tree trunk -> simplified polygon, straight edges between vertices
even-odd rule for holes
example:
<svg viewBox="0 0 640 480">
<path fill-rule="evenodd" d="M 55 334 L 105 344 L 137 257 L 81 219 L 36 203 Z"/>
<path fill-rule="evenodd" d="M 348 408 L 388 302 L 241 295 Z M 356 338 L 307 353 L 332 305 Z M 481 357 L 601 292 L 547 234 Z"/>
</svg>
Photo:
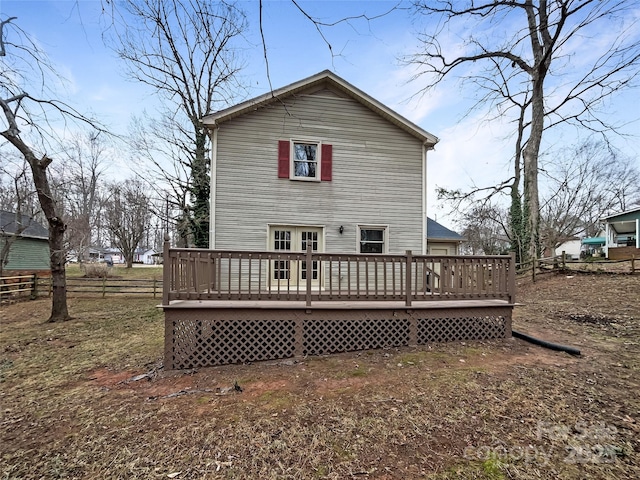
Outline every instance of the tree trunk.
<svg viewBox="0 0 640 480">
<path fill-rule="evenodd" d="M 51 159 L 46 156 L 39 160 L 33 154 L 26 156 L 32 171 L 34 183 L 42 209 L 47 219 L 49 228 L 50 265 L 51 269 L 53 292 L 51 316 L 47 321 L 52 322 L 66 321 L 71 318 L 68 312 L 66 290 L 66 273 L 65 266 L 66 258 L 64 247 L 64 234 L 67 226 L 56 211 L 56 206 L 51 192 L 46 170 L 47 166 L 51 163 Z"/>
<path fill-rule="evenodd" d="M 66 272 L 65 268 L 66 258 L 64 247 L 64 234 L 67 227 L 62 220 L 58 217 L 47 218 L 49 227 L 50 262 L 53 288 L 52 291 L 52 306 L 51 315 L 47 322 L 67 321 L 71 318 L 68 312 L 66 289 Z"/>
<path fill-rule="evenodd" d="M 46 321 L 53 322 L 65 321 L 71 318 L 68 312 L 66 289 L 66 272 L 65 268 L 66 258 L 64 247 L 64 234 L 67 227 L 61 217 L 57 215 L 55 202 L 51 193 L 46 172 L 50 160 L 45 157 L 42 161 L 34 158 L 29 162 L 32 168 L 33 177 L 40 203 L 49 225 L 49 238 L 50 262 L 53 290 L 51 317 Z"/>
<path fill-rule="evenodd" d="M 525 262 L 527 256 L 523 250 L 523 244 L 527 242 L 526 227 L 527 218 L 525 217 L 520 194 L 520 188 L 522 171 L 521 164 L 525 117 L 526 110 L 524 107 L 520 109 L 520 114 L 518 124 L 518 133 L 514 158 L 514 177 L 510 192 L 511 202 L 510 210 L 511 250 L 515 252 L 517 264 Z"/>
<path fill-rule="evenodd" d="M 528 217 L 527 226 L 527 242 L 522 249 L 529 254 L 532 258 L 536 258 L 540 252 L 539 223 L 539 210 L 538 171 L 538 159 L 544 124 L 544 99 L 542 86 L 543 78 L 534 78 L 533 84 L 531 130 L 526 146 L 523 151 L 524 189 L 524 200 L 525 212 Z"/>
<path fill-rule="evenodd" d="M 194 245 L 198 248 L 209 248 L 210 183 L 209 165 L 209 161 L 206 154 L 206 149 L 207 135 L 205 134 L 201 125 L 196 125 L 195 159 L 192 168 L 192 195 L 193 203 L 191 220 Z"/>
</svg>

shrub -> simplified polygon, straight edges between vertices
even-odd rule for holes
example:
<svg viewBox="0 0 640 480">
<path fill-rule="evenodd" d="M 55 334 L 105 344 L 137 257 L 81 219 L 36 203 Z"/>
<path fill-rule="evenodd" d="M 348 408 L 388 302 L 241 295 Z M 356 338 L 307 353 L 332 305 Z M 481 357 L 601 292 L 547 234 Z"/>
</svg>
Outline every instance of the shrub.
<svg viewBox="0 0 640 480">
<path fill-rule="evenodd" d="M 102 263 L 97 264 L 93 263 L 88 264 L 83 264 L 82 269 L 84 272 L 84 277 L 89 278 L 107 278 L 112 276 L 110 269 L 106 264 Z"/>
</svg>

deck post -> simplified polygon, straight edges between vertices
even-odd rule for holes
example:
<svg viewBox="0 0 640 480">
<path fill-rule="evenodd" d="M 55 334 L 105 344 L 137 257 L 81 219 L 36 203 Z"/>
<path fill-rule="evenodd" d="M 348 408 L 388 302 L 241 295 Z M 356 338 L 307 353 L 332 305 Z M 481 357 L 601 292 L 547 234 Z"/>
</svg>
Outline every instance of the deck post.
<svg viewBox="0 0 640 480">
<path fill-rule="evenodd" d="M 405 306 L 411 306 L 412 302 L 411 274 L 412 270 L 412 250 L 406 250 L 405 253 L 406 258 L 405 281 Z"/>
<path fill-rule="evenodd" d="M 174 322 L 172 317 L 165 311 L 164 348 L 164 359 L 163 366 L 165 370 L 171 370 L 175 369 L 173 347 L 173 341 L 175 333 L 174 330 Z"/>
<path fill-rule="evenodd" d="M 37 299 L 37 294 L 38 296 L 37 289 L 37 284 L 38 280 L 37 273 L 32 274 L 32 286 L 30 298 L 33 300 Z"/>
<path fill-rule="evenodd" d="M 169 250 L 170 246 L 169 237 L 168 233 L 165 233 L 164 237 L 163 252 L 163 256 L 162 260 L 163 264 L 163 268 L 162 305 L 169 305 L 169 301 L 170 279 L 171 269 L 169 255 Z"/>
<path fill-rule="evenodd" d="M 515 277 L 516 277 L 515 273 L 516 267 L 516 259 L 515 252 L 511 252 L 510 257 L 508 275 L 508 281 L 509 303 L 514 305 L 515 301 L 516 283 Z"/>
<path fill-rule="evenodd" d="M 306 306 L 311 306 L 311 291 L 313 271 L 312 261 L 313 245 L 309 239 L 307 242 L 306 259 L 306 296 L 305 294 L 306 302 Z"/>
</svg>

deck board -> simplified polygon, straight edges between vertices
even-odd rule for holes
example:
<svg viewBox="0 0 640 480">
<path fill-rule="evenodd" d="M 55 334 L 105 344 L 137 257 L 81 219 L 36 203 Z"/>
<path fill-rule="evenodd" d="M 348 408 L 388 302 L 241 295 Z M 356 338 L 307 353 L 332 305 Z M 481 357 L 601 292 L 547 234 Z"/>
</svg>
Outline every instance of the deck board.
<svg viewBox="0 0 640 480">
<path fill-rule="evenodd" d="M 411 306 L 407 306 L 403 301 L 314 301 L 311 306 L 306 305 L 306 301 L 275 300 L 176 300 L 167 305 L 160 305 L 164 310 L 183 309 L 250 309 L 273 310 L 399 310 L 445 309 L 495 307 L 511 307 L 515 305 L 505 300 L 490 299 L 482 300 L 457 300 L 435 301 L 413 301 Z"/>
</svg>

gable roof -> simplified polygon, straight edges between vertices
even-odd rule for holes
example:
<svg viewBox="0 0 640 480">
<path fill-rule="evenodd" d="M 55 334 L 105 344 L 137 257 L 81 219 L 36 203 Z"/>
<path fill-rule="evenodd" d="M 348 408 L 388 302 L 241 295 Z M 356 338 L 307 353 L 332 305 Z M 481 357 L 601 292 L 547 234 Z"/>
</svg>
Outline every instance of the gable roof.
<svg viewBox="0 0 640 480">
<path fill-rule="evenodd" d="M 49 238 L 48 229 L 43 226 L 32 218 L 26 215 L 22 214 L 17 225 L 16 224 L 16 213 L 4 210 L 0 210 L 0 232 L 7 234 L 14 234 L 23 226 L 27 225 L 27 228 L 20 233 L 20 236 L 27 237 L 47 239 Z"/>
<path fill-rule="evenodd" d="M 603 217 L 600 219 L 611 222 L 618 221 L 625 221 L 632 220 L 639 217 L 633 214 L 640 214 L 640 206 L 632 209 L 622 212 Z"/>
<path fill-rule="evenodd" d="M 334 88 L 349 96 L 379 115 L 420 140 L 426 145 L 432 147 L 437 143 L 439 139 L 362 91 L 327 69 L 316 74 L 291 84 L 225 109 L 206 116 L 202 119 L 204 124 L 211 128 L 216 128 L 222 123 L 249 112 L 273 103 L 279 102 L 285 98 L 308 90 L 326 85 Z"/>
<path fill-rule="evenodd" d="M 427 240 L 454 241 L 460 242 L 464 241 L 464 237 L 438 223 L 431 218 L 427 217 Z"/>
</svg>

